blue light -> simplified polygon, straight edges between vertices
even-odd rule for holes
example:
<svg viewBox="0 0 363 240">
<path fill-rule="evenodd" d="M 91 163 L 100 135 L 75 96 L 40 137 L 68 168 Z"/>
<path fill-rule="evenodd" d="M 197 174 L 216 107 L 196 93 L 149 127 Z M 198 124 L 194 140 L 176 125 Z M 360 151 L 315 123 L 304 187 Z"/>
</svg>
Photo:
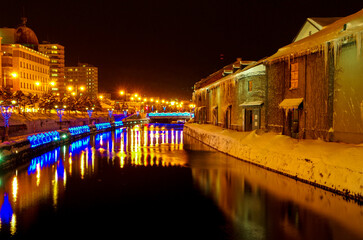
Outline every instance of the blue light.
<svg viewBox="0 0 363 240">
<path fill-rule="evenodd" d="M 90 137 L 86 137 L 86 138 L 81 139 L 72 143 L 70 146 L 70 151 L 73 153 L 77 153 L 83 150 L 88 146 L 90 141 Z"/>
<path fill-rule="evenodd" d="M 97 130 L 101 130 L 111 128 L 111 125 L 108 121 L 107 123 L 103 123 L 95 124 L 95 125 L 97 129 Z"/>
<path fill-rule="evenodd" d="M 119 134 L 120 136 L 122 132 L 127 130 L 124 129 L 126 128 L 119 128 L 115 130 L 115 139 L 118 139 L 119 138 Z"/>
<path fill-rule="evenodd" d="M 123 121 L 115 121 L 114 123 L 116 128 L 117 127 L 123 126 Z"/>
<path fill-rule="evenodd" d="M 89 133 L 90 131 L 90 129 L 88 125 L 83 125 L 85 126 L 80 126 L 68 128 L 68 129 L 72 136 L 78 135 L 86 133 Z"/>
<path fill-rule="evenodd" d="M 2 115 L 4 119 L 4 125 L 5 127 L 9 127 L 9 118 L 10 118 L 13 111 L 13 106 L 0 106 Z"/>
<path fill-rule="evenodd" d="M 6 223 L 4 224 L 9 224 L 11 221 L 13 215 L 13 211 L 9 200 L 8 195 L 6 192 L 4 195 L 4 200 L 2 206 L 1 205 L 0 216 L 1 222 Z"/>
<path fill-rule="evenodd" d="M 40 168 L 42 169 L 53 164 L 58 160 L 60 149 L 60 147 L 59 147 L 55 149 L 42 155 L 32 159 L 29 165 L 28 170 L 28 174 L 32 174 L 36 172 L 37 165 L 39 164 Z"/>
<path fill-rule="evenodd" d="M 162 112 L 163 113 L 148 113 L 148 117 L 191 117 L 191 114 L 188 112 L 170 112 L 166 113 Z"/>
<path fill-rule="evenodd" d="M 89 118 L 91 118 L 93 111 L 94 110 L 87 110 L 87 112 L 89 116 Z"/>
<path fill-rule="evenodd" d="M 57 162 L 57 171 L 58 179 L 64 179 L 64 171 L 65 173 L 64 165 L 62 160 L 61 160 Z"/>
<path fill-rule="evenodd" d="M 60 139 L 59 132 L 55 131 L 49 131 L 51 132 L 47 132 L 31 135 L 26 138 L 30 141 L 30 143 L 32 148 L 46 144 L 50 143 L 51 142 L 57 141 Z"/>
<path fill-rule="evenodd" d="M 101 146 L 107 142 L 112 142 L 112 136 L 111 131 L 108 132 L 100 133 L 95 136 L 95 146 L 96 148 L 103 147 Z M 102 143 L 101 141 L 102 139 Z"/>
</svg>

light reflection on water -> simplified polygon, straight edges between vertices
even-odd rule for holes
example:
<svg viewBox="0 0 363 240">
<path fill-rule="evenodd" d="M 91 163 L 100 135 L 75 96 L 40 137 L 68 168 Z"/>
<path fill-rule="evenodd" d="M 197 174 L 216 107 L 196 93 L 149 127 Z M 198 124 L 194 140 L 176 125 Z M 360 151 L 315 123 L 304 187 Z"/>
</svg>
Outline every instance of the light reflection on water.
<svg viewBox="0 0 363 240">
<path fill-rule="evenodd" d="M 36 206 L 40 202 L 45 201 L 51 198 L 53 208 L 56 210 L 58 206 L 59 198 L 63 196 L 67 186 L 67 179 L 70 177 L 78 177 L 81 179 L 94 175 L 99 165 L 95 158 L 105 158 L 108 163 L 113 165 L 117 165 L 121 168 L 127 167 L 144 166 L 158 166 L 162 167 L 171 166 L 181 166 L 185 164 L 185 160 L 181 160 L 172 156 L 172 151 L 182 151 L 183 147 L 183 136 L 182 125 L 176 125 L 169 130 L 162 125 L 137 125 L 132 128 L 122 129 L 118 129 L 113 132 L 106 132 L 91 136 L 75 141 L 68 146 L 64 145 L 32 159 L 31 159 L 24 172 L 24 167 L 14 172 L 9 172 L 0 177 L 0 201 L 0 236 L 14 235 L 17 230 L 17 212 L 28 211 L 33 213 L 27 216 L 27 221 L 31 221 L 37 217 L 31 210 L 32 206 Z"/>
<path fill-rule="evenodd" d="M 0 215 L 0 238 L 13 235 L 33 222 L 38 220 L 38 208 L 41 203 L 48 202 L 53 212 L 60 211 L 67 191 L 75 181 L 85 182 L 96 177 L 96 181 L 102 181 L 99 175 L 105 168 L 105 164 L 126 174 L 128 170 L 137 169 L 176 167 L 182 167 L 188 170 L 195 187 L 207 198 L 211 199 L 228 220 L 222 228 L 227 239 L 361 239 L 363 235 L 363 207 L 353 202 L 347 202 L 341 197 L 268 171 L 217 152 L 184 135 L 182 128 L 175 126 L 168 128 L 162 125 L 140 125 L 132 128 L 118 129 L 113 132 L 106 132 L 81 139 L 67 146 L 61 146 L 29 161 L 28 165 L 3 175 L 0 179 Z M 191 181 L 186 178 L 179 181 Z M 193 207 L 187 204 L 186 209 Z M 178 204 L 185 204 L 182 200 Z"/>
<path fill-rule="evenodd" d="M 352 201 L 348 202 L 342 197 L 304 183 L 293 180 L 289 178 L 236 159 L 227 155 L 219 153 L 207 146 L 189 137 L 185 137 L 185 148 L 197 154 L 188 162 L 191 166 L 193 178 L 200 190 L 207 196 L 213 199 L 226 216 L 232 220 L 234 226 L 233 231 L 237 239 L 363 239 L 363 206 Z"/>
</svg>

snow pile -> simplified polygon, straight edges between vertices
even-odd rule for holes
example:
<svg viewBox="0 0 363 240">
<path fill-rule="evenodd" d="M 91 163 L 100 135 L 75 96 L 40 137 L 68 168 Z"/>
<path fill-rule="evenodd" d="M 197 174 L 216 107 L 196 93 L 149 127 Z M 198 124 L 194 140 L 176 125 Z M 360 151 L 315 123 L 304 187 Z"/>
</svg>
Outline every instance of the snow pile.
<svg viewBox="0 0 363 240">
<path fill-rule="evenodd" d="M 240 132 L 225 129 L 212 125 L 186 124 L 184 129 L 184 133 L 191 136 L 220 151 L 230 155 L 287 175 L 331 190 L 349 195 L 351 197 L 362 198 L 363 194 L 363 146 L 359 145 L 336 143 L 330 143 L 319 140 L 297 140 L 286 136 L 273 133 L 263 133 L 262 131 Z"/>
</svg>

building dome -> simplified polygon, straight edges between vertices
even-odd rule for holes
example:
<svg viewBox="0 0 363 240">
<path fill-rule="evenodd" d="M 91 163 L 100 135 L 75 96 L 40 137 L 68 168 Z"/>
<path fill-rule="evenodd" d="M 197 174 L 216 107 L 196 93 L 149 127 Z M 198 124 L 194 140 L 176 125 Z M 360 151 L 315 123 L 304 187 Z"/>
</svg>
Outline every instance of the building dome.
<svg viewBox="0 0 363 240">
<path fill-rule="evenodd" d="M 33 30 L 27 27 L 26 28 L 26 23 L 27 19 L 26 18 L 22 18 L 22 24 L 16 29 L 15 34 L 15 42 L 16 44 L 20 44 L 26 46 L 35 50 L 38 50 L 38 46 L 39 44 L 38 39 L 36 35 Z"/>
</svg>

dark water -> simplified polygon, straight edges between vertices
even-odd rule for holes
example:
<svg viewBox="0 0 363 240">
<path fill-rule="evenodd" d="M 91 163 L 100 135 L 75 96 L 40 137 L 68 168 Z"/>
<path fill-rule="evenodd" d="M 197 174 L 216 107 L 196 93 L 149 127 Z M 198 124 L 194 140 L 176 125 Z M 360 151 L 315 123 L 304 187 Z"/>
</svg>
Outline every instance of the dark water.
<svg viewBox="0 0 363 240">
<path fill-rule="evenodd" d="M 166 128 L 159 126 L 139 126 L 134 128 L 105 133 L 83 139 L 68 146 L 63 146 L 31 160 L 28 164 L 1 176 L 0 183 L 0 239 L 198 239 L 363 239 L 363 207 L 353 202 L 345 201 L 342 197 L 265 170 L 217 152 L 194 140 L 184 136 L 182 130 L 174 125 Z"/>
</svg>

